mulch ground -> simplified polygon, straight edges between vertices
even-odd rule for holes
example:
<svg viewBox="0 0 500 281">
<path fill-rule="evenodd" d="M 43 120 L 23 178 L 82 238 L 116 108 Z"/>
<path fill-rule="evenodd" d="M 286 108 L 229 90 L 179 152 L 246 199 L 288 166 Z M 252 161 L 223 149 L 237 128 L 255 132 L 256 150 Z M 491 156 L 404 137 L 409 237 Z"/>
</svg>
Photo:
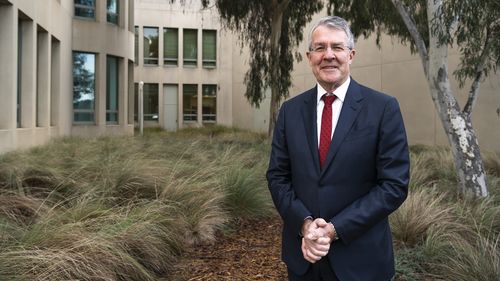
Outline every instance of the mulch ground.
<svg viewBox="0 0 500 281">
<path fill-rule="evenodd" d="M 223 281 L 227 280 L 236 281 L 257 280 L 276 281 L 287 280 L 286 268 L 280 257 L 281 253 L 281 221 L 279 217 L 255 221 L 244 220 L 239 222 L 235 232 L 222 237 L 212 244 L 200 245 L 186 251 L 175 269 L 171 280 L 188 281 Z"/>
</svg>

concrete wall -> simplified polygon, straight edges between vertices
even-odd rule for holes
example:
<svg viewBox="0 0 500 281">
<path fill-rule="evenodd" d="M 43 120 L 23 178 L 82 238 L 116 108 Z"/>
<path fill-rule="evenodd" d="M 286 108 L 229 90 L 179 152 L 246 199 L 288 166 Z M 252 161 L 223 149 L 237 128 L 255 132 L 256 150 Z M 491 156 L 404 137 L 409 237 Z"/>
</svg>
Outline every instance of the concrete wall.
<svg viewBox="0 0 500 281">
<path fill-rule="evenodd" d="M 129 117 L 129 91 L 133 74 L 132 64 L 134 55 L 133 12 L 134 1 L 119 0 L 119 21 L 118 25 L 108 23 L 106 17 L 106 1 L 96 1 L 96 19 L 83 19 L 74 17 L 74 0 L 0 0 L 0 100 L 0 153 L 17 149 L 23 149 L 47 143 L 51 138 L 68 135 L 77 135 L 93 137 L 104 134 L 133 134 L 133 125 Z M 73 71 L 72 51 L 94 52 L 97 56 L 96 79 L 96 124 L 73 125 Z M 106 58 L 109 54 L 119 58 L 119 122 L 115 125 L 107 125 L 105 121 L 106 107 Z M 19 115 L 17 108 L 20 103 Z"/>
<path fill-rule="evenodd" d="M 134 59 L 134 36 L 132 28 L 133 24 L 133 14 L 130 10 L 134 8 L 133 1 L 123 0 L 118 0 L 119 17 L 118 24 L 108 23 L 106 11 L 106 1 L 96 1 L 95 12 L 96 16 L 95 20 L 83 18 L 74 17 L 72 24 L 72 51 L 87 52 L 96 54 L 96 62 L 95 66 L 96 70 L 95 117 L 95 124 L 74 124 L 71 128 L 71 134 L 81 136 L 91 136 L 125 134 L 133 134 L 133 125 L 129 119 L 129 93 L 131 80 L 129 82 L 129 67 Z M 106 119 L 106 59 L 108 55 L 117 57 L 119 62 L 118 67 L 119 94 L 118 119 L 118 124 L 107 124 Z"/>
<path fill-rule="evenodd" d="M 0 100 L 0 152 L 26 148 L 45 143 L 52 137 L 69 134 L 70 123 L 66 122 L 66 117 L 71 114 L 71 97 L 65 94 L 71 90 L 71 19 L 72 1 L 44 0 L 40 1 L 22 0 L 1 0 L 0 8 Z M 20 117 L 17 113 L 18 93 L 18 73 L 20 80 Z M 18 51 L 21 56 L 18 64 Z"/>
</svg>

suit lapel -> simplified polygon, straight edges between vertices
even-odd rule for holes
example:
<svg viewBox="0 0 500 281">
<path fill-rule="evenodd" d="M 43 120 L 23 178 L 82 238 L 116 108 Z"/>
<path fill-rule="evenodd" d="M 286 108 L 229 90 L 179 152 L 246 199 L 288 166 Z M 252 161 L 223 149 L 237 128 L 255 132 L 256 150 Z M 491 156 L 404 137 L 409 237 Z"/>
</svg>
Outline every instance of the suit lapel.
<svg viewBox="0 0 500 281">
<path fill-rule="evenodd" d="M 324 169 L 322 170 L 322 174 L 325 172 L 337 153 L 343 141 L 353 124 L 360 111 L 362 104 L 363 96 L 360 89 L 359 85 L 352 79 L 351 80 L 339 118 L 337 125 L 334 132 L 331 145 L 329 149 Z"/>
<path fill-rule="evenodd" d="M 304 105 L 302 108 L 302 115 L 307 139 L 310 152 L 312 156 L 315 168 L 319 173 L 320 168 L 319 165 L 318 144 L 317 136 L 317 112 L 316 114 L 317 106 L 317 89 L 318 88 L 314 87 L 307 92 L 307 96 L 304 100 Z"/>
</svg>

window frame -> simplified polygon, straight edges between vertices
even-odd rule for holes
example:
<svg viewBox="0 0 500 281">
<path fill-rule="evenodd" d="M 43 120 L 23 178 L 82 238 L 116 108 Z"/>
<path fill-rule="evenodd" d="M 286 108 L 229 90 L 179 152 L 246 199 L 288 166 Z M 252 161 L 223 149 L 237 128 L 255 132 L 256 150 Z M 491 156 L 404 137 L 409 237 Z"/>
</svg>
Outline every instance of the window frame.
<svg viewBox="0 0 500 281">
<path fill-rule="evenodd" d="M 108 55 L 106 58 L 106 119 L 106 124 L 111 125 L 115 125 L 119 124 L 119 114 L 120 88 L 119 90 L 120 82 L 120 58 L 115 56 Z M 116 101 L 115 100 L 116 105 L 116 109 L 110 109 L 111 95 L 110 81 L 110 77 L 109 60 L 115 60 L 116 66 L 115 64 L 116 80 L 116 91 L 115 95 Z M 111 114 L 115 115 L 115 120 L 110 120 L 111 118 L 108 118 L 108 114 L 111 117 Z"/>
<path fill-rule="evenodd" d="M 186 28 L 184 29 L 183 30 L 183 66 L 185 67 L 192 68 L 196 68 L 198 65 L 198 29 L 192 29 Z M 193 32 L 194 32 L 195 36 L 195 41 L 194 54 L 195 52 L 194 58 L 187 58 L 186 56 L 188 52 L 186 51 L 187 49 L 187 45 L 188 45 L 186 41 L 187 36 L 186 35 L 186 31 L 188 31 L 188 33 Z"/>
<path fill-rule="evenodd" d="M 75 0 L 74 3 L 74 15 L 76 18 L 85 19 L 91 19 L 96 20 L 96 1 L 94 0 L 92 0 L 93 5 L 87 5 L 78 3 L 78 5 Z M 92 17 L 91 17 L 80 15 L 77 14 L 77 9 L 88 10 L 92 11 Z"/>
<path fill-rule="evenodd" d="M 159 65 L 159 27 L 151 26 L 143 26 L 143 64 L 146 66 L 155 66 Z M 148 37 L 146 37 L 146 29 L 152 29 L 156 30 L 158 39 L 156 49 L 156 57 L 152 57 L 146 56 L 145 49 L 146 48 L 145 39 L 151 39 Z M 152 44 L 148 44 L 149 47 Z M 150 63 L 152 62 L 150 61 L 154 62 L 156 63 Z"/>
<path fill-rule="evenodd" d="M 72 51 L 72 62 L 73 94 L 73 107 L 72 124 L 77 125 L 87 125 L 92 124 L 92 125 L 96 124 L 96 111 L 97 89 L 97 69 L 96 65 L 98 61 L 98 56 L 96 53 L 76 51 Z M 94 66 L 93 71 L 93 93 L 92 108 L 90 109 L 85 108 L 81 109 L 75 108 L 75 78 L 74 80 L 75 74 L 75 55 L 77 54 L 92 55 L 94 60 L 93 65 Z M 75 121 L 76 114 L 83 114 L 90 114 L 92 117 L 90 121 Z"/>
<path fill-rule="evenodd" d="M 116 5 L 116 13 L 109 10 L 107 6 L 106 8 L 106 18 L 107 22 L 112 24 L 119 25 L 120 17 L 120 7 L 119 0 L 107 0 L 107 3 L 105 4 L 109 4 L 109 1 L 115 1 Z M 112 17 L 116 18 L 115 21 L 109 19 Z"/>
<path fill-rule="evenodd" d="M 212 30 L 204 29 L 206 30 L 202 30 L 202 64 L 203 68 L 212 69 L 216 68 L 217 66 L 217 30 Z M 206 55 L 205 39 L 205 35 L 209 35 L 207 34 L 213 34 L 214 38 L 213 38 L 215 42 L 214 43 L 213 53 L 214 59 L 210 59 L 206 58 L 207 53 Z"/>
<path fill-rule="evenodd" d="M 164 27 L 163 30 L 163 65 L 170 66 L 178 66 L 179 64 L 179 28 L 174 28 Z M 175 51 L 176 55 L 174 59 L 174 57 L 168 57 L 167 46 L 168 46 L 167 41 L 166 34 L 168 34 L 167 30 L 171 30 L 176 32 L 176 42 L 175 46 L 176 50 Z"/>
<path fill-rule="evenodd" d="M 182 99 L 183 103 L 182 110 L 182 117 L 183 123 L 189 123 L 193 124 L 198 122 L 198 84 L 183 84 L 182 91 Z M 190 94 L 190 97 L 196 97 L 196 101 L 194 109 L 190 109 L 188 114 L 187 112 L 186 114 L 186 107 L 187 105 L 185 101 L 187 93 L 188 94 Z M 192 92 L 186 93 L 186 89 L 189 87 L 194 87 L 194 92 Z"/>
<path fill-rule="evenodd" d="M 217 97 L 218 89 L 217 84 L 203 84 L 202 87 L 202 123 L 216 123 L 217 119 Z M 205 107 L 203 106 L 204 102 L 204 100 L 209 98 L 212 99 L 212 97 L 215 101 L 214 108 L 214 114 L 204 112 Z M 215 95 L 205 95 L 205 90 L 209 87 L 213 87 L 215 92 Z"/>
</svg>

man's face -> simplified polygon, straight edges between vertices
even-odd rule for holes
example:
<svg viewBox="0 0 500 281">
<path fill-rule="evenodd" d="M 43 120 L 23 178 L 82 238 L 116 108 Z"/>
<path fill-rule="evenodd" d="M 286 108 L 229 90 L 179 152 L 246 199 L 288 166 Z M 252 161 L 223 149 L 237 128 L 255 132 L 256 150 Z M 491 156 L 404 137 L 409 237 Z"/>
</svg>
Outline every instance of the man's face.
<svg viewBox="0 0 500 281">
<path fill-rule="evenodd" d="M 325 26 L 318 26 L 312 34 L 311 43 L 312 50 L 308 51 L 307 54 L 312 71 L 320 85 L 327 91 L 332 91 L 339 87 L 347 79 L 350 74 L 350 65 L 356 52 L 347 48 L 347 36 L 343 30 L 335 29 Z"/>
</svg>

